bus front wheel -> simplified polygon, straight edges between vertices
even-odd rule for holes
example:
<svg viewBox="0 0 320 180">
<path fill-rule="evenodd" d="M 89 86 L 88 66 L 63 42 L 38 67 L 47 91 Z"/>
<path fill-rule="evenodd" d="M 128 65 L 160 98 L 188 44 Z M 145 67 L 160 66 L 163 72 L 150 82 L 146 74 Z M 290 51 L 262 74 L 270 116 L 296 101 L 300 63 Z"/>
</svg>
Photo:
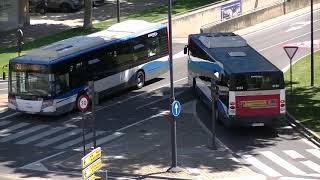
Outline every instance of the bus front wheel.
<svg viewBox="0 0 320 180">
<path fill-rule="evenodd" d="M 144 86 L 145 82 L 145 75 L 143 71 L 138 71 L 136 77 L 136 82 L 137 84 L 136 85 L 137 89 L 140 89 Z"/>
</svg>

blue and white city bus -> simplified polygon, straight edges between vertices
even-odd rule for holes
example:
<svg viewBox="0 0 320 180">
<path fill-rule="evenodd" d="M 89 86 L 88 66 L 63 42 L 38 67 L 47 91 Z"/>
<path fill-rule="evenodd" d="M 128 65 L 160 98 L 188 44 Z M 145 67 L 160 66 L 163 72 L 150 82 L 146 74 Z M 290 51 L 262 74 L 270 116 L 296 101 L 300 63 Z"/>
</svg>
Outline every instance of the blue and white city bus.
<svg viewBox="0 0 320 180">
<path fill-rule="evenodd" d="M 142 89 L 146 81 L 160 76 L 169 70 L 168 51 L 168 41 L 167 28 L 164 24 L 156 23 L 151 23 L 140 20 L 129 20 L 114 25 L 105 30 L 85 36 L 79 36 L 64 40 L 36 49 L 32 50 L 25 55 L 10 60 L 9 65 L 9 101 L 8 105 L 10 109 L 33 114 L 47 114 L 52 115 L 61 114 L 70 111 L 75 108 L 80 96 L 84 96 L 88 95 L 88 89 L 87 80 L 94 80 L 95 92 L 101 95 L 109 94 L 124 88 L 135 86 Z"/>
</svg>

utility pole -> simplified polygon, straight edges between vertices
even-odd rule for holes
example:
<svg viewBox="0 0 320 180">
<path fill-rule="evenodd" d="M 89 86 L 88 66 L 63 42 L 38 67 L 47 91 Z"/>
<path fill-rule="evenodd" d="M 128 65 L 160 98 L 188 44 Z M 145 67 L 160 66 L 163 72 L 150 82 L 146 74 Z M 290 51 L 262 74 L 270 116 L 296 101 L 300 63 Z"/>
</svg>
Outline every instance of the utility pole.
<svg viewBox="0 0 320 180">
<path fill-rule="evenodd" d="M 314 30 L 313 25 L 313 0 L 311 0 L 311 86 L 314 86 L 314 39 L 313 28 Z"/>
</svg>

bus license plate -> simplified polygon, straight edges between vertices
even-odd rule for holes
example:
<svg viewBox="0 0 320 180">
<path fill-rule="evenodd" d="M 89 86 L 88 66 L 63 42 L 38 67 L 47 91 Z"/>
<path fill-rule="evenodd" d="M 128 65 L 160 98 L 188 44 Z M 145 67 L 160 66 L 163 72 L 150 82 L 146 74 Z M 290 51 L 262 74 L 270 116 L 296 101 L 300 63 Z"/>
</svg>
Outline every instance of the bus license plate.
<svg viewBox="0 0 320 180">
<path fill-rule="evenodd" d="M 255 127 L 259 127 L 264 126 L 264 123 L 252 123 L 252 126 Z"/>
</svg>

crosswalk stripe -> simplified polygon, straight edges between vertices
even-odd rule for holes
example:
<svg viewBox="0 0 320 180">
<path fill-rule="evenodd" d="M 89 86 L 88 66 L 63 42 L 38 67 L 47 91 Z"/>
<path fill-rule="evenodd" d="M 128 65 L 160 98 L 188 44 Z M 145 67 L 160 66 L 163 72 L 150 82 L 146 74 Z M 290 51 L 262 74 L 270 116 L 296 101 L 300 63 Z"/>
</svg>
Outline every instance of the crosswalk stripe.
<svg viewBox="0 0 320 180">
<path fill-rule="evenodd" d="M 58 149 L 65 149 L 71 146 L 81 143 L 83 141 L 83 137 L 82 136 L 75 139 L 69 141 L 59 145 L 54 148 Z M 92 132 L 85 135 L 85 139 L 88 140 L 92 138 L 93 137 L 93 133 Z M 97 131 L 96 134 L 96 136 L 100 135 L 104 132 L 102 131 Z"/>
<path fill-rule="evenodd" d="M 244 159 L 255 167 L 257 168 L 266 174 L 271 177 L 278 177 L 283 176 L 280 173 L 271 168 L 260 161 L 251 155 L 243 155 Z"/>
<path fill-rule="evenodd" d="M 81 132 L 83 131 L 80 129 L 76 129 L 71 131 L 70 131 L 66 133 L 61 134 L 61 135 L 55 137 L 44 141 L 35 145 L 35 146 L 40 147 L 44 147 L 59 141 L 65 139 L 69 137 L 80 133 Z"/>
<path fill-rule="evenodd" d="M 18 138 L 26 135 L 39 130 L 45 128 L 49 126 L 47 125 L 37 125 L 39 126 L 35 126 L 25 130 L 18 132 L 14 134 L 1 139 L 0 142 L 7 142 Z"/>
<path fill-rule="evenodd" d="M 8 133 L 15 130 L 26 126 L 30 124 L 28 123 L 18 123 L 20 124 L 16 124 L 7 128 L 1 130 L 0 132 L 0 136 L 6 136 L 6 133 Z"/>
<path fill-rule="evenodd" d="M 0 121 L 0 126 L 4 126 L 10 123 L 10 121 Z"/>
<path fill-rule="evenodd" d="M 123 135 L 125 134 L 121 132 L 116 132 L 112 134 L 99 139 L 97 139 L 96 144 L 98 146 L 110 141 Z M 86 143 L 86 147 L 92 147 L 94 146 L 92 142 L 91 142 L 87 144 Z M 75 149 L 73 149 L 77 151 L 82 150 L 83 147 L 79 147 Z"/>
<path fill-rule="evenodd" d="M 301 163 L 313 170 L 318 173 L 320 173 L 320 165 L 317 164 L 309 160 L 307 161 L 301 161 Z"/>
<path fill-rule="evenodd" d="M 277 155 L 270 151 L 264 151 L 259 153 L 261 153 L 261 154 L 269 159 L 275 163 L 282 167 L 290 172 L 295 175 L 305 175 L 307 174 L 293 165 L 289 163 Z"/>
<path fill-rule="evenodd" d="M 43 132 L 39 134 L 37 134 L 33 136 L 27 138 L 17 142 L 16 144 L 27 144 L 34 141 L 38 140 L 42 138 L 50 135 L 63 130 L 69 127 L 55 127 L 57 128 L 53 128 L 47 131 Z"/>
<path fill-rule="evenodd" d="M 304 156 L 293 150 L 284 150 L 283 152 L 285 153 L 293 159 L 304 158 L 306 158 Z"/>
<path fill-rule="evenodd" d="M 320 151 L 317 149 L 307 149 L 306 151 L 310 153 L 318 158 L 320 158 Z"/>
</svg>

